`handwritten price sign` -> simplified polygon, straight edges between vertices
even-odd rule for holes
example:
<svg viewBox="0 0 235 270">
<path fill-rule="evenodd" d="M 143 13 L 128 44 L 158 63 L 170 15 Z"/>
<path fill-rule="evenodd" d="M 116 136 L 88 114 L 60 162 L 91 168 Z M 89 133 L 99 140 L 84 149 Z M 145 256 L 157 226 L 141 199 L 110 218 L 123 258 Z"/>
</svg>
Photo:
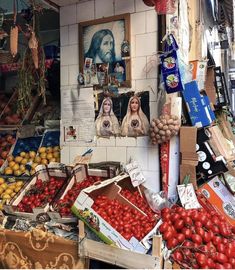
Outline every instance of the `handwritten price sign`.
<svg viewBox="0 0 235 270">
<path fill-rule="evenodd" d="M 126 165 L 126 170 L 130 176 L 133 186 L 136 187 L 140 185 L 141 184 L 146 181 L 146 179 L 143 174 L 139 165 L 136 161 L 134 161 Z"/>
</svg>

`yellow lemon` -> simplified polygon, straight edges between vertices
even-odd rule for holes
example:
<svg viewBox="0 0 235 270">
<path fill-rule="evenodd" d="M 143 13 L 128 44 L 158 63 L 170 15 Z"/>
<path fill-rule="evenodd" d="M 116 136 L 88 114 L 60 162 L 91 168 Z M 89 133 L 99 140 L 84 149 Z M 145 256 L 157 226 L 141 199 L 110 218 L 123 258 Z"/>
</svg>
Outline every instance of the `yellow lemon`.
<svg viewBox="0 0 235 270">
<path fill-rule="evenodd" d="M 1 187 L 4 191 L 5 190 L 9 187 L 8 186 L 6 183 L 2 183 L 4 184 L 1 184 L 0 189 Z"/>
<path fill-rule="evenodd" d="M 14 190 L 14 189 L 16 185 L 16 183 L 8 185 L 8 189 Z"/>
<path fill-rule="evenodd" d="M 15 176 L 19 176 L 23 174 L 22 173 L 21 170 L 15 170 L 14 173 Z"/>
<path fill-rule="evenodd" d="M 16 194 L 16 192 L 13 192 L 10 194 L 11 198 L 13 198 Z"/>
<path fill-rule="evenodd" d="M 26 156 L 26 152 L 21 152 L 20 155 L 21 157 L 25 157 Z"/>
<path fill-rule="evenodd" d="M 15 187 L 19 187 L 23 186 L 24 182 L 20 180 L 18 181 L 17 181 L 15 185 L 17 186 Z"/>
<path fill-rule="evenodd" d="M 13 168 L 16 163 L 15 161 L 10 161 L 8 164 L 9 167 Z"/>
<path fill-rule="evenodd" d="M 14 192 L 16 192 L 16 193 L 20 191 L 22 187 L 21 186 L 17 186 L 16 188 L 15 186 Z"/>
<path fill-rule="evenodd" d="M 41 159 L 45 159 L 47 155 L 45 152 L 40 154 Z"/>
<path fill-rule="evenodd" d="M 36 163 L 34 163 L 31 165 L 32 169 L 34 169 L 40 164 Z"/>
<path fill-rule="evenodd" d="M 11 199 L 11 196 L 9 194 L 5 194 L 1 197 L 4 199 Z"/>
<path fill-rule="evenodd" d="M 10 194 L 14 191 L 12 189 L 8 188 L 7 188 L 4 193 L 6 194 Z"/>
<path fill-rule="evenodd" d="M 20 163 L 22 161 L 23 157 L 19 156 L 16 156 L 15 158 L 15 162 Z"/>
<path fill-rule="evenodd" d="M 40 147 L 38 150 L 39 153 L 45 153 L 46 151 L 46 147 Z"/>
<path fill-rule="evenodd" d="M 0 178 L 0 185 L 4 183 L 5 183 L 5 179 L 1 177 Z"/>
<path fill-rule="evenodd" d="M 50 162 L 56 162 L 56 158 L 52 158 L 51 157 Z"/>
<path fill-rule="evenodd" d="M 53 154 L 52 153 L 48 153 L 46 157 L 49 161 L 50 160 L 53 158 Z"/>
<path fill-rule="evenodd" d="M 46 159 L 42 159 L 41 162 L 41 164 L 47 165 L 48 164 L 48 160 Z"/>
<path fill-rule="evenodd" d="M 47 153 L 52 153 L 53 152 L 53 148 L 51 147 L 47 147 L 46 150 Z"/>
<path fill-rule="evenodd" d="M 29 153 L 26 153 L 25 158 L 28 159 L 29 159 L 30 155 L 29 157 Z"/>
<path fill-rule="evenodd" d="M 24 164 L 21 164 L 19 170 L 20 168 L 21 172 L 25 172 L 26 169 Z"/>
<path fill-rule="evenodd" d="M 25 165 L 26 163 L 27 165 L 28 160 L 29 159 L 26 158 L 22 159 L 21 164 Z"/>
<path fill-rule="evenodd" d="M 54 152 L 53 155 L 53 157 L 57 158 L 60 157 L 60 152 Z"/>
<path fill-rule="evenodd" d="M 4 191 L 4 190 L 1 186 L 0 189 L 0 196 Z"/>
<path fill-rule="evenodd" d="M 14 171 L 19 170 L 20 167 L 19 164 L 15 164 L 12 168 Z"/>
<path fill-rule="evenodd" d="M 8 175 L 12 175 L 13 174 L 13 170 L 9 167 L 6 167 L 4 171 L 4 174 Z"/>
<path fill-rule="evenodd" d="M 53 152 L 59 151 L 60 149 L 60 147 L 59 146 L 55 146 L 54 148 L 53 146 Z"/>
<path fill-rule="evenodd" d="M 41 157 L 40 156 L 36 156 L 34 160 L 34 163 L 36 163 L 40 164 L 41 160 Z"/>
<path fill-rule="evenodd" d="M 36 157 L 36 152 L 34 151 L 30 151 L 29 153 L 29 157 L 33 159 Z"/>
</svg>

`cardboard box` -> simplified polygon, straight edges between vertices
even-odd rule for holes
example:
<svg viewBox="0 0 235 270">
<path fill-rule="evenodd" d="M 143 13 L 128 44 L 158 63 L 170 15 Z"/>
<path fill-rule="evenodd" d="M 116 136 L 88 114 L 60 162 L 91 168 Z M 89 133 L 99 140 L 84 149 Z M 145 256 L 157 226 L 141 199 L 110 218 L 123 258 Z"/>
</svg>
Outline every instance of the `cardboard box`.
<svg viewBox="0 0 235 270">
<path fill-rule="evenodd" d="M 67 182 L 67 180 L 70 176 L 71 174 L 72 168 L 67 166 L 61 166 L 59 163 L 57 167 L 55 164 L 52 164 L 47 166 L 43 165 L 39 165 L 37 168 L 37 171 L 32 177 L 20 191 L 18 196 L 16 198 L 9 202 L 9 204 L 4 205 L 4 210 L 9 214 L 17 216 L 24 217 L 34 220 L 36 220 L 37 216 L 38 215 L 47 212 L 49 209 L 50 204 L 46 203 L 43 207 L 36 207 L 33 209 L 33 213 L 29 212 L 19 212 L 17 208 L 18 205 L 22 200 L 25 195 L 35 184 L 38 178 L 40 178 L 43 182 L 48 181 L 51 177 L 60 178 L 64 183 L 61 188 L 62 189 L 64 188 Z M 54 199 L 55 198 L 59 191 L 58 189 L 58 192 L 54 195 Z"/>
<path fill-rule="evenodd" d="M 180 151 L 181 155 L 180 172 L 180 183 L 182 184 L 184 179 L 186 175 L 190 175 L 190 181 L 193 185 L 195 189 L 197 188 L 196 175 L 196 167 L 198 163 L 198 156 L 196 152 L 197 136 L 197 129 L 196 127 L 192 127 L 182 126 L 180 129 Z"/>
<path fill-rule="evenodd" d="M 216 176 L 197 190 L 197 194 L 203 197 L 207 200 L 204 201 L 199 198 L 199 202 L 204 206 L 202 207 L 209 207 L 210 210 L 212 206 L 219 214 L 220 214 L 224 216 L 229 223 L 233 226 L 235 225 L 235 197 L 231 194 L 227 188 L 220 180 L 218 176 Z M 209 204 L 209 206 L 206 205 Z"/>
<path fill-rule="evenodd" d="M 108 223 L 97 213 L 96 213 L 92 207 L 95 200 L 99 195 L 104 195 L 111 199 L 116 199 L 121 203 L 129 206 L 133 209 L 135 209 L 141 213 L 146 216 L 143 212 L 124 197 L 120 194 L 122 187 L 121 183 L 123 183 L 123 181 L 127 181 L 131 186 L 130 177 L 125 173 L 124 175 L 113 178 L 105 181 L 96 186 L 95 185 L 87 188 L 81 191 L 72 208 L 73 213 L 83 220 L 90 229 L 98 235 L 98 237 L 108 244 L 113 244 L 121 248 L 138 252 L 142 253 L 146 253 L 150 247 L 147 239 L 156 232 L 157 225 L 140 241 L 133 237 L 128 241 Z"/>
<path fill-rule="evenodd" d="M 185 88 L 183 92 L 182 92 L 187 108 L 191 121 L 192 125 L 198 127 L 203 127 L 208 126 L 212 123 L 214 119 L 211 117 L 213 114 L 212 110 L 211 110 L 209 105 L 208 107 L 208 99 L 206 99 L 202 96 L 200 94 L 197 83 L 196 81 L 192 81 L 190 82 L 185 84 Z"/>
<path fill-rule="evenodd" d="M 66 188 L 57 196 L 53 204 L 50 205 L 50 210 L 48 213 L 49 216 L 53 221 L 63 223 L 67 223 L 76 222 L 78 218 L 72 215 L 68 216 L 61 216 L 60 213 L 56 212 L 56 205 L 57 201 L 63 199 L 69 190 L 73 187 L 74 183 L 78 183 L 82 181 L 86 178 L 90 176 L 94 176 L 94 177 L 98 176 L 104 178 L 102 179 L 106 179 L 110 178 L 110 171 L 108 170 L 92 169 L 88 169 L 86 164 L 79 164 L 74 168 L 72 172 L 72 176 L 68 181 Z"/>
</svg>

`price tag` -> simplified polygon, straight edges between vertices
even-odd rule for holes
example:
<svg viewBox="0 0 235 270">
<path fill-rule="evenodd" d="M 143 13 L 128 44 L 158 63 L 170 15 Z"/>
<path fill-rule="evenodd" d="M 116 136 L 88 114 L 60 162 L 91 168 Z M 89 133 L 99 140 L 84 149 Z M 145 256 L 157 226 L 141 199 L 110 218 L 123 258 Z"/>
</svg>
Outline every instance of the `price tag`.
<svg viewBox="0 0 235 270">
<path fill-rule="evenodd" d="M 140 185 L 141 184 L 146 181 L 146 179 L 143 174 L 139 165 L 136 161 L 134 161 L 126 165 L 126 170 L 130 176 L 133 186 L 136 187 Z"/>
<path fill-rule="evenodd" d="M 179 196 L 182 206 L 186 209 L 190 209 L 201 208 L 201 206 L 198 201 L 196 196 L 194 188 L 192 184 L 193 183 L 190 183 L 186 185 L 178 185 L 177 188 Z"/>
</svg>

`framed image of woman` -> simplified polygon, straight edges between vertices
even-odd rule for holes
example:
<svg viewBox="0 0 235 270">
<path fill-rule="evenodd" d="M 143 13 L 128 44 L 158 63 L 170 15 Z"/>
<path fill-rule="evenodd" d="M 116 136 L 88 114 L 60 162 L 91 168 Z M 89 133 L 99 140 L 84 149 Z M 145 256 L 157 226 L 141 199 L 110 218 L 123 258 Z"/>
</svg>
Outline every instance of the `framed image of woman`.
<svg viewBox="0 0 235 270">
<path fill-rule="evenodd" d="M 110 69 L 109 73 L 113 72 L 112 70 L 114 63 L 120 62 L 123 63 L 123 68 L 125 71 L 125 79 L 120 83 L 120 87 L 131 87 L 131 64 L 130 55 L 123 57 L 122 48 L 125 42 L 130 42 L 130 14 L 122 14 L 124 15 L 119 15 L 95 20 L 83 22 L 79 24 L 79 64 L 80 72 L 84 73 L 84 66 L 87 59 L 92 59 L 92 64 L 102 64 L 100 63 L 108 64 Z"/>
</svg>

